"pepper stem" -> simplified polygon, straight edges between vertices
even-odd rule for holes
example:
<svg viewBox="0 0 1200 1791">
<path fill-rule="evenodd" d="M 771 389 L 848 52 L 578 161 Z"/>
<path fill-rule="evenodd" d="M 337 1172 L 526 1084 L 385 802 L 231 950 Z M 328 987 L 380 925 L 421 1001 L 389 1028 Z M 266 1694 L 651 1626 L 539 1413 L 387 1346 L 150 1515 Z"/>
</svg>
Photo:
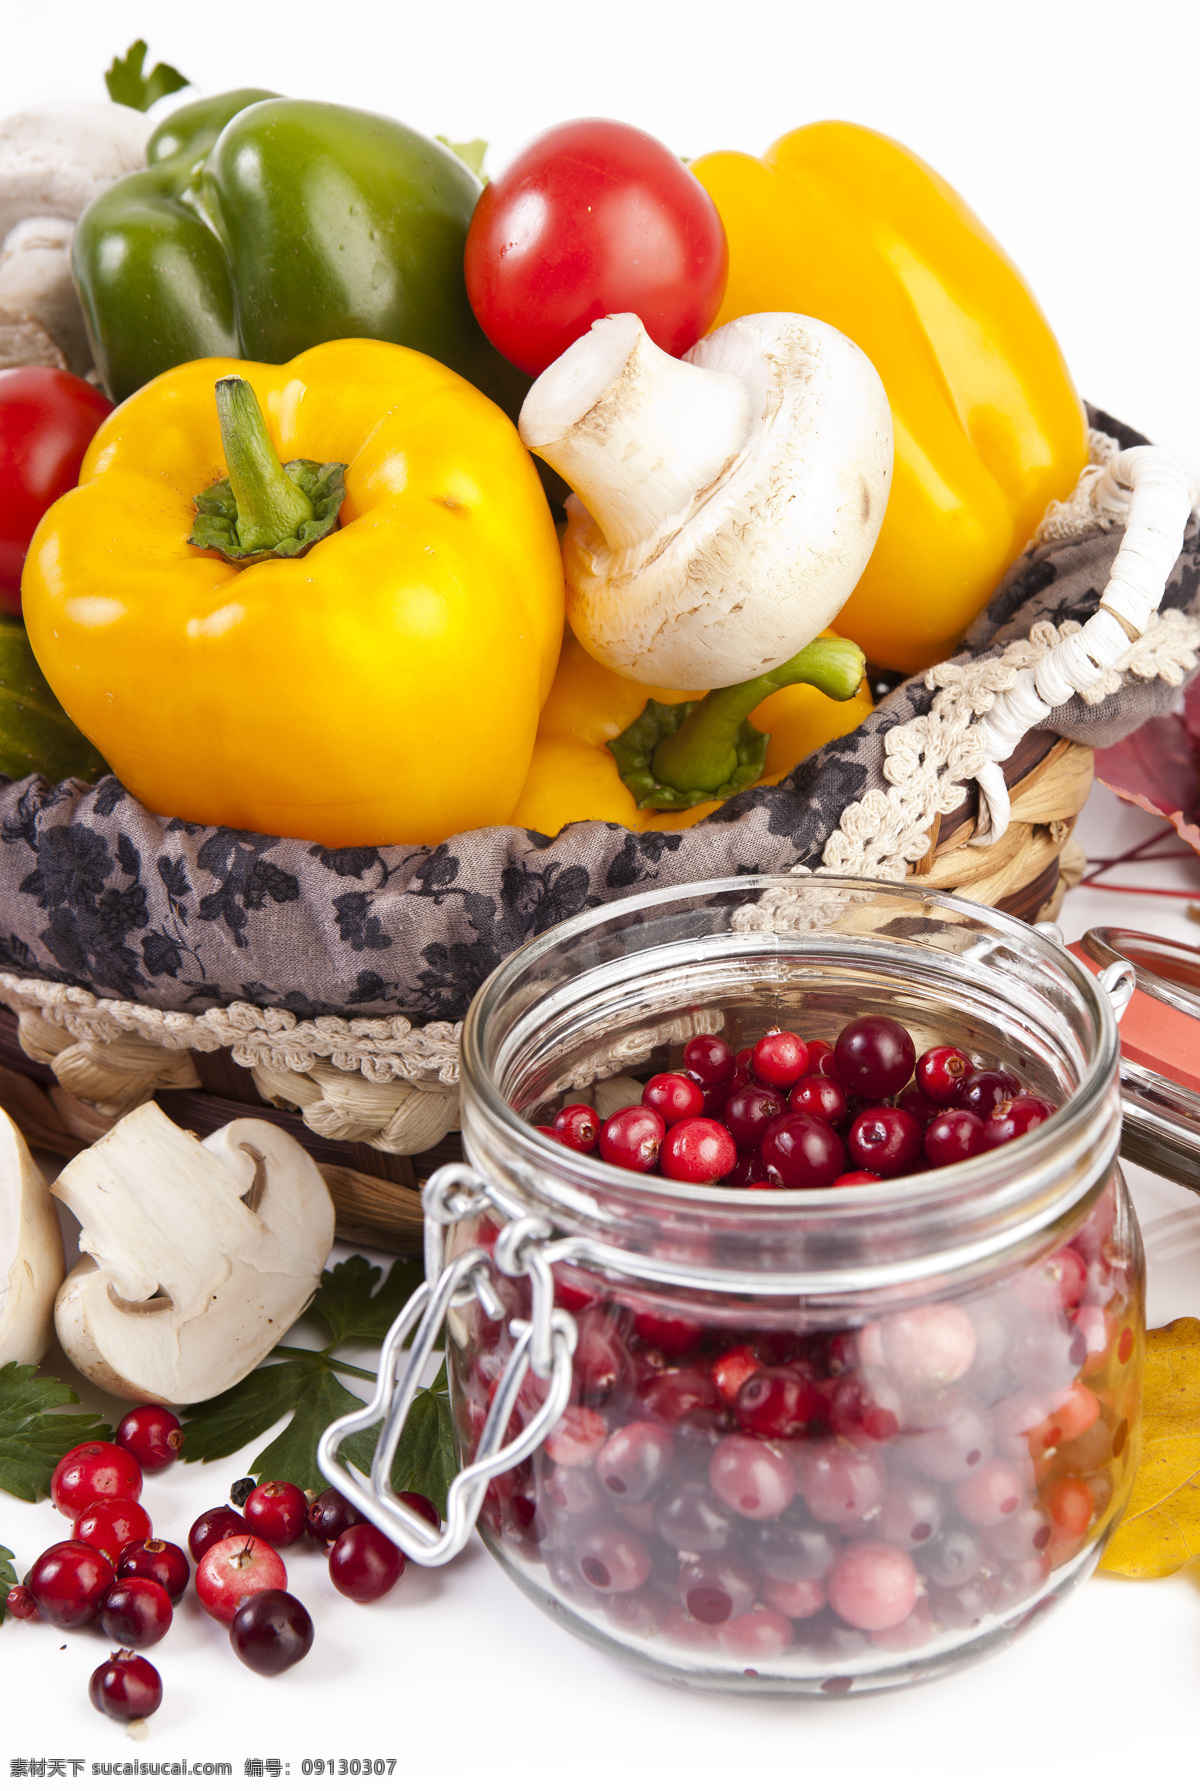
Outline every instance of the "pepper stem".
<svg viewBox="0 0 1200 1791">
<path fill-rule="evenodd" d="M 281 542 L 297 536 L 304 523 L 313 521 L 314 508 L 309 498 L 286 473 L 272 443 L 258 402 L 250 382 L 232 375 L 216 381 L 216 402 L 229 483 L 237 506 L 236 535 L 245 553 L 272 551 Z"/>
<path fill-rule="evenodd" d="M 643 712 L 617 740 L 609 743 L 624 782 L 638 799 L 639 808 L 675 810 L 716 798 L 722 800 L 757 781 L 763 774 L 769 737 L 753 727 L 746 718 L 764 699 L 790 684 L 809 683 L 837 702 L 852 698 L 863 677 L 864 655 L 858 645 L 837 637 L 819 637 L 775 670 L 728 688 L 714 690 L 698 702 L 670 706 L 650 700 Z"/>
</svg>

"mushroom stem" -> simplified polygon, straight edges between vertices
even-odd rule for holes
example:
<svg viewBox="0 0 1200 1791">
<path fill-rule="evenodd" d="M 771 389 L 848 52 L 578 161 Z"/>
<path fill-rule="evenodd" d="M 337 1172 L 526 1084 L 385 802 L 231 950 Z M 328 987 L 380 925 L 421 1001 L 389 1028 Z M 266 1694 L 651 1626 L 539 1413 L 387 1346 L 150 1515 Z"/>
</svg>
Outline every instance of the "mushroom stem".
<svg viewBox="0 0 1200 1791">
<path fill-rule="evenodd" d="M 521 439 L 569 483 L 613 549 L 632 548 L 655 539 L 673 521 L 686 516 L 743 448 L 752 428 L 752 399 L 746 383 L 735 374 L 717 372 L 670 356 L 651 340 L 634 314 L 620 314 L 599 320 L 538 378 L 525 399 L 520 418 Z"/>
<path fill-rule="evenodd" d="M 863 677 L 864 654 L 854 643 L 837 637 L 820 636 L 775 670 L 727 688 L 713 690 L 699 702 L 667 705 L 651 700 L 636 721 L 609 745 L 624 781 L 644 809 L 679 810 L 706 800 L 726 798 L 756 782 L 763 774 L 769 738 L 746 719 L 757 705 L 785 686 L 808 682 L 836 701 L 848 701 Z"/>
</svg>

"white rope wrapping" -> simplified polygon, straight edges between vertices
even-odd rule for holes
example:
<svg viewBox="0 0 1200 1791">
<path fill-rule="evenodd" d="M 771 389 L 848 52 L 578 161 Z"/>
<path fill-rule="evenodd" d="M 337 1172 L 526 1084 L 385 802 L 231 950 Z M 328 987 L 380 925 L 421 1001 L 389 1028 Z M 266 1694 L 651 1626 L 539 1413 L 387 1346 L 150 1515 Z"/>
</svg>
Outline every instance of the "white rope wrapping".
<svg viewBox="0 0 1200 1791">
<path fill-rule="evenodd" d="M 980 827 L 972 843 L 982 847 L 994 843 L 1006 830 L 1011 809 L 1001 765 L 1028 731 L 1039 726 L 1050 712 L 1104 680 L 1144 632 L 1164 593 L 1166 584 L 1180 552 L 1191 509 L 1191 495 L 1186 475 L 1167 454 L 1145 445 L 1123 451 L 1110 460 L 1088 492 L 1096 517 L 1106 527 L 1125 511 L 1125 537 L 1115 558 L 1100 606 L 1079 631 L 1061 637 L 1051 652 L 1020 672 L 1010 689 L 999 695 L 978 726 L 985 761 L 976 774 L 981 793 Z"/>
</svg>

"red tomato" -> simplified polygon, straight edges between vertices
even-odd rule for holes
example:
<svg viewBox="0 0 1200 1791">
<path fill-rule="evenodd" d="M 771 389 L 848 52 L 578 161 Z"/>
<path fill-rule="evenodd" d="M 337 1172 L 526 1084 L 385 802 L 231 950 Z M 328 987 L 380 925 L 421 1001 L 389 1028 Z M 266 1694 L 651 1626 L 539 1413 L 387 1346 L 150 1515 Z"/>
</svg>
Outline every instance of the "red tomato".
<svg viewBox="0 0 1200 1791">
<path fill-rule="evenodd" d="M 0 611 L 20 615 L 20 582 L 25 555 L 39 520 L 52 503 L 76 484 L 84 452 L 103 419 L 113 410 L 111 402 L 96 388 L 66 371 L 38 366 L 0 371 Z"/>
<path fill-rule="evenodd" d="M 721 304 L 727 279 L 728 253 L 723 225 L 711 198 L 681 161 L 656 139 L 633 127 L 609 120 L 583 119 L 555 127 L 530 143 L 501 177 L 485 186 L 468 231 L 464 265 L 468 294 L 482 328 L 501 353 L 527 373 L 537 376 L 599 318 L 621 312 L 636 312 L 653 340 L 671 355 L 682 355 L 708 330 Z"/>
</svg>

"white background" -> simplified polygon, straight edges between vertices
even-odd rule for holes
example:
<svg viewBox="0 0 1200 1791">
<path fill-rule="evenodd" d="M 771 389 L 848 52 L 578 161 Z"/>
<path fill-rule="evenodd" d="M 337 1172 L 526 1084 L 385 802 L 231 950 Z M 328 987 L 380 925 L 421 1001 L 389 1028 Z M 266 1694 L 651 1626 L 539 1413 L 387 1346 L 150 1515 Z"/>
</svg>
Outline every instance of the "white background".
<svg viewBox="0 0 1200 1791">
<path fill-rule="evenodd" d="M 490 139 L 493 173 L 525 138 L 563 117 L 603 113 L 643 125 L 688 156 L 724 146 L 759 152 L 789 127 L 836 115 L 883 129 L 919 151 L 967 197 L 1028 276 L 1061 340 L 1082 393 L 1160 442 L 1200 475 L 1197 187 L 1200 17 L 1194 4 L 975 3 L 700 0 L 688 7 L 645 0 L 348 5 L 216 0 L 6 3 L 0 59 L 0 114 L 57 94 L 103 97 L 102 68 L 138 34 L 208 91 L 249 84 L 388 111 L 431 133 Z M 863 1702 L 814 1706 L 679 1693 L 641 1680 L 552 1627 L 475 1547 L 440 1577 L 411 1570 L 385 1604 L 360 1611 L 331 1592 L 318 1556 L 293 1552 L 292 1583 L 319 1626 L 310 1658 L 278 1682 L 259 1680 L 237 1666 L 222 1635 L 191 1605 L 155 1652 L 167 1695 L 140 1747 L 86 1704 L 86 1678 L 105 1650 L 98 1640 L 7 1624 L 0 1633 L 0 1777 L 13 1756 L 108 1760 L 233 1759 L 277 1755 L 298 1779 L 303 1756 L 397 1756 L 396 1783 L 457 1787 L 566 1785 L 588 1791 L 795 1785 L 1043 1787 L 1195 1779 L 1200 1668 L 1200 1574 L 1148 1585 L 1097 1579 L 1014 1650 L 951 1681 Z M 1142 1174 L 1133 1175 L 1151 1254 L 1151 1322 L 1200 1311 L 1200 1202 Z M 160 1532 L 182 1539 L 194 1515 L 223 1498 L 244 1460 L 175 1470 L 148 1485 L 146 1498 Z M 1090 924 L 1125 922 L 1200 940 L 1183 904 L 1077 893 L 1063 916 L 1070 938 Z M 0 1494 L 0 1535 L 24 1567 L 64 1529 L 48 1506 L 24 1507 Z M 1098 791 L 1080 833 L 1097 854 L 1147 825 Z M 1189 862 L 1143 877 L 1200 885 Z"/>
</svg>

